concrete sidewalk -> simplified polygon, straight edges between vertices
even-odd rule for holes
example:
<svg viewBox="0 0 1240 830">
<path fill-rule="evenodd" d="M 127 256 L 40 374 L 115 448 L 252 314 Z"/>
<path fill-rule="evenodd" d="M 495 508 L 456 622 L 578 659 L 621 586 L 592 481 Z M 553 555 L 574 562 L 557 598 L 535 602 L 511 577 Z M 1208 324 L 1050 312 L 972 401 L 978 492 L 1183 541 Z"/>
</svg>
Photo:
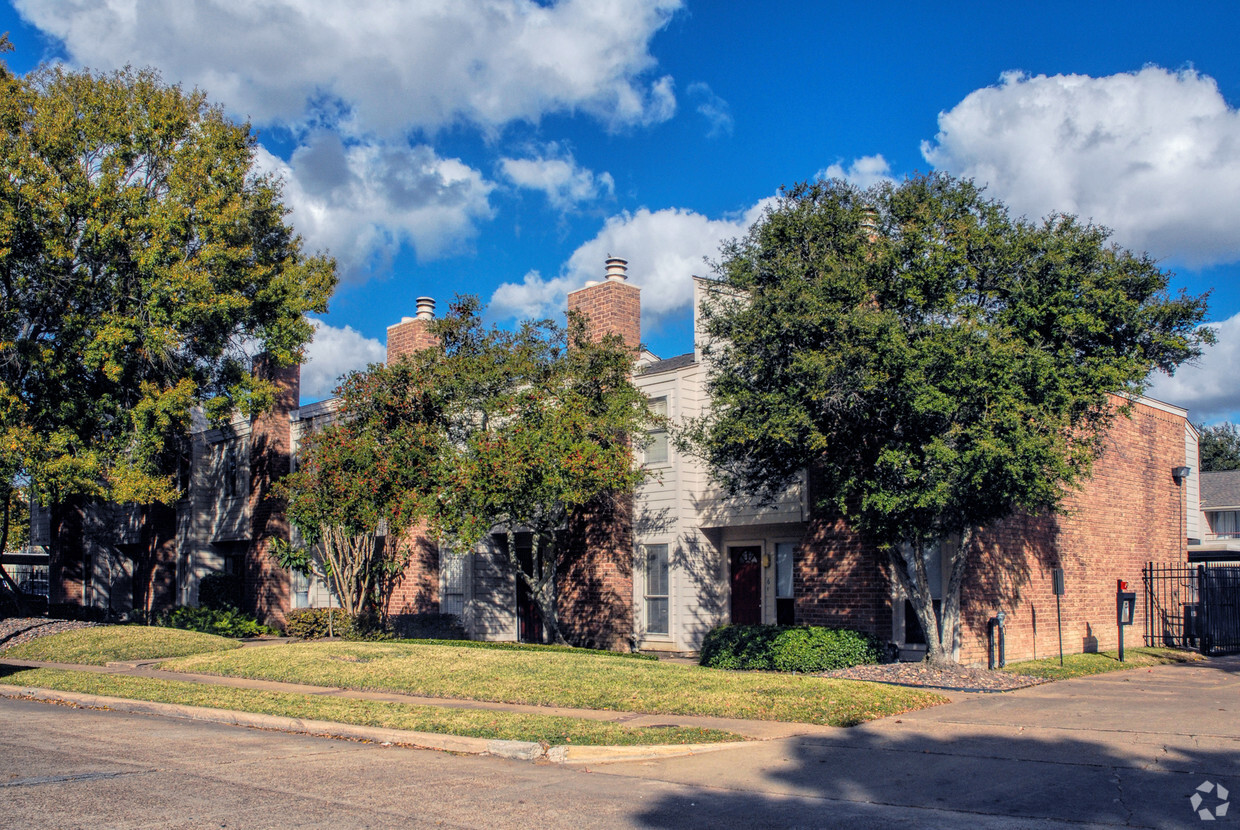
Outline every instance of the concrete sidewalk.
<svg viewBox="0 0 1240 830">
<path fill-rule="evenodd" d="M 827 734 L 778 739 L 701 757 L 591 767 L 596 772 L 669 782 L 693 788 L 722 810 L 740 815 L 759 815 L 778 808 L 782 799 L 815 799 L 848 809 L 917 810 L 919 827 L 957 827 L 964 817 L 1010 817 L 1012 827 L 1079 825 L 1096 826 L 1193 827 L 1206 820 L 1239 820 L 1240 778 L 1240 657 L 1233 656 L 1056 682 L 908 713 Z M 659 816 L 691 809 L 690 799 L 656 805 Z M 1211 819 L 1197 814 L 1198 809 L 1211 811 Z"/>
</svg>

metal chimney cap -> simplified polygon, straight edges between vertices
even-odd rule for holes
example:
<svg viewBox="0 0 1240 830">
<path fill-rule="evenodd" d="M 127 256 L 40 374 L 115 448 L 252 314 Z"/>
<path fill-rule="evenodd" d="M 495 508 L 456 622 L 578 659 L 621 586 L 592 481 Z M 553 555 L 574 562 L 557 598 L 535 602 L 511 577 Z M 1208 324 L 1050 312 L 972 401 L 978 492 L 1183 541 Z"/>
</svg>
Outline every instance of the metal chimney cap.
<svg viewBox="0 0 1240 830">
<path fill-rule="evenodd" d="M 416 299 L 417 313 L 417 319 L 422 320 L 430 320 L 434 319 L 435 301 L 432 297 L 419 297 Z"/>
<path fill-rule="evenodd" d="M 622 282 L 627 280 L 627 260 L 617 257 L 609 257 L 606 261 L 606 279 L 610 281 L 617 281 Z"/>
</svg>

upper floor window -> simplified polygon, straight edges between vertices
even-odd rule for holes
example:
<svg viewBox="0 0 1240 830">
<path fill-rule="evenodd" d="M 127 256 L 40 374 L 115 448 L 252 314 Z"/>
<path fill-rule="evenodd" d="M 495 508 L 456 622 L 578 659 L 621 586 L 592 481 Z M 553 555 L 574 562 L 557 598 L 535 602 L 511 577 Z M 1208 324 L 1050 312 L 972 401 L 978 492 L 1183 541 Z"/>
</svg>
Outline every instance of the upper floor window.
<svg viewBox="0 0 1240 830">
<path fill-rule="evenodd" d="M 666 464 L 669 459 L 668 433 L 666 427 L 662 424 L 648 432 L 648 441 L 644 453 L 645 464 Z M 667 397 L 653 398 L 649 403 L 651 411 L 661 419 L 666 419 L 668 414 Z"/>
<path fill-rule="evenodd" d="M 232 497 L 238 495 L 239 466 L 236 447 L 230 445 L 225 451 L 223 462 L 223 487 L 226 496 Z"/>
</svg>

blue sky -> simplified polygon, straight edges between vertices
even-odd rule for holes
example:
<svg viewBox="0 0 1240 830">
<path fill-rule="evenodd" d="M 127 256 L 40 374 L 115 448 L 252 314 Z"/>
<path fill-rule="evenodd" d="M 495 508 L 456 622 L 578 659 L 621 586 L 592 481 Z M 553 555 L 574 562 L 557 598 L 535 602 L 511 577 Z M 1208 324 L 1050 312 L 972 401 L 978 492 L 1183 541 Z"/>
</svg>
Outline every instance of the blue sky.
<svg viewBox="0 0 1240 830">
<path fill-rule="evenodd" d="M 1154 256 L 1175 273 L 1173 287 L 1213 292 L 1210 317 L 1221 341 L 1198 365 L 1156 380 L 1151 392 L 1208 422 L 1240 415 L 1240 385 L 1233 380 L 1240 357 L 1240 201 L 1240 8 L 1231 2 L 854 3 L 751 3 L 654 0 L 339 2 L 332 0 L 16 0 L 0 3 L 0 24 L 17 48 L 5 58 L 18 73 L 50 60 L 107 71 L 127 64 L 157 67 L 167 80 L 202 88 L 231 114 L 251 121 L 260 137 L 259 165 L 283 175 L 292 222 L 312 249 L 331 250 L 343 279 L 303 370 L 303 402 L 327 396 L 338 374 L 382 358 L 385 330 L 428 294 L 444 305 L 456 293 L 478 294 L 497 321 L 563 313 L 564 293 L 600 276 L 608 253 L 629 259 L 630 280 L 643 287 L 644 340 L 661 357 L 691 349 L 691 274 L 706 274 L 721 241 L 741 234 L 779 187 L 827 173 L 865 183 L 934 169 L 972 177 L 1020 214 L 1073 213 L 1114 228 L 1116 242 Z"/>
</svg>

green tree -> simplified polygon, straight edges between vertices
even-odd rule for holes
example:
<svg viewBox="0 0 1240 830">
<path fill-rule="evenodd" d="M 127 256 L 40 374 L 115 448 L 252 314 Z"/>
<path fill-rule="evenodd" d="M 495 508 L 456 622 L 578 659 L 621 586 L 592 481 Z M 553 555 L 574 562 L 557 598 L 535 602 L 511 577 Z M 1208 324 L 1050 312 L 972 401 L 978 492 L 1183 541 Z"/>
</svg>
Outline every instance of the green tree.
<svg viewBox="0 0 1240 830">
<path fill-rule="evenodd" d="M 140 503 L 171 502 L 177 495 L 171 471 L 194 405 L 220 420 L 235 410 L 253 414 L 271 405 L 272 387 L 249 372 L 249 357 L 262 350 L 279 366 L 298 362 L 312 333 L 304 313 L 324 310 L 335 283 L 334 262 L 321 256 L 303 256 L 300 240 L 286 224 L 279 183 L 254 167 L 255 141 L 248 124 L 232 123 L 200 93 L 165 84 L 154 71 L 127 69 L 110 75 L 45 68 L 20 78 L 0 64 L 0 439 L 6 485 L 23 476 L 46 504 L 74 495 Z"/>
<path fill-rule="evenodd" d="M 546 321 L 524 324 L 515 332 L 482 325 L 478 301 L 465 297 L 454 303 L 448 315 L 430 325 L 438 343 L 385 367 L 374 366 L 345 380 L 340 414 L 329 444 L 347 446 L 340 458 L 363 453 L 367 457 L 347 464 L 326 460 L 327 439 L 318 437 L 305 454 L 313 466 L 288 478 L 285 486 L 294 523 L 318 539 L 327 539 L 326 527 L 339 528 L 339 536 L 372 531 L 380 516 L 386 521 L 389 539 L 398 538 L 416 522 L 426 522 L 430 532 L 458 553 L 471 551 L 492 532 L 507 536 L 506 552 L 515 572 L 536 601 L 552 639 L 563 643 L 556 616 L 555 575 L 564 552 L 558 535 L 574 512 L 610 495 L 632 492 L 644 475 L 634 460 L 630 436 L 644 433 L 652 418 L 644 397 L 631 382 L 633 355 L 616 337 L 593 343 L 579 318 L 563 328 Z M 516 533 L 530 532 L 533 546 L 530 561 L 517 556 Z M 354 556 L 353 573 L 370 567 Z M 330 485 L 322 491 L 311 485 L 330 478 Z"/>
<path fill-rule="evenodd" d="M 1108 231 L 1057 214 L 1037 224 L 1013 217 L 969 182 L 933 175 L 861 191 L 841 181 L 806 183 L 787 190 L 745 237 L 725 245 L 716 270 L 720 282 L 702 310 L 708 337 L 710 412 L 687 430 L 686 437 L 730 491 L 772 498 L 808 469 L 814 471 L 820 509 L 840 515 L 887 552 L 891 574 L 912 601 L 935 661 L 950 661 L 959 642 L 961 585 L 969 563 L 970 541 L 978 530 L 1018 511 L 1056 510 L 1068 489 L 1085 479 L 1124 398 L 1140 393 L 1152 368 L 1171 372 L 1212 336 L 1198 325 L 1205 313 L 1205 297 L 1167 295 L 1168 276 L 1149 258 L 1107 245 Z M 927 578 L 925 549 L 941 542 L 948 585 L 937 619 Z"/>
<path fill-rule="evenodd" d="M 1240 429 L 1234 424 L 1226 422 L 1209 426 L 1197 426 L 1200 434 L 1199 447 L 1200 463 L 1202 472 L 1238 470 L 1240 466 Z"/>
</svg>

